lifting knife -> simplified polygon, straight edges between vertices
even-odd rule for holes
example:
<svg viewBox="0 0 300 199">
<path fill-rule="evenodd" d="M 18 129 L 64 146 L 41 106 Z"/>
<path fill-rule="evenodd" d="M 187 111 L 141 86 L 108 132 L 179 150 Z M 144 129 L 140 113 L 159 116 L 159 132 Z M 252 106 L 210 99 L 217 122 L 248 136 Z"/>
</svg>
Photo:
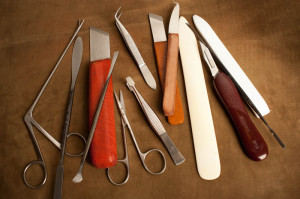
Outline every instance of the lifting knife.
<svg viewBox="0 0 300 199">
<path fill-rule="evenodd" d="M 198 32 L 194 29 L 188 24 L 187 24 L 192 30 L 199 41 L 202 53 L 205 60 L 211 72 L 214 79 L 213 81 L 214 87 L 219 97 L 226 109 L 231 118 L 236 129 L 244 149 L 247 156 L 253 160 L 258 161 L 264 160 L 268 155 L 268 148 L 266 143 L 253 123 L 250 118 L 245 108 L 242 100 L 234 84 L 228 76 L 224 72 L 219 71 L 209 50 L 202 42 L 202 39 Z"/>
<path fill-rule="evenodd" d="M 168 36 L 168 47 L 167 54 L 166 67 L 165 86 L 163 100 L 163 107 L 164 115 L 166 116 L 174 115 L 175 103 L 176 88 L 177 72 L 178 53 L 179 45 L 179 33 L 178 35 L 179 29 L 179 4 L 176 2 L 174 2 L 176 5 L 173 10 L 170 18 Z"/>
<path fill-rule="evenodd" d="M 158 71 L 162 90 L 164 93 L 165 79 L 166 64 L 167 46 L 167 40 L 166 36 L 162 17 L 151 13 L 149 13 L 149 18 L 154 44 L 157 66 Z M 172 116 L 168 116 L 168 122 L 172 125 L 182 124 L 184 121 L 184 116 L 182 104 L 180 96 L 179 88 L 176 79 L 176 87 L 175 104 L 175 108 L 174 113 Z"/>
</svg>

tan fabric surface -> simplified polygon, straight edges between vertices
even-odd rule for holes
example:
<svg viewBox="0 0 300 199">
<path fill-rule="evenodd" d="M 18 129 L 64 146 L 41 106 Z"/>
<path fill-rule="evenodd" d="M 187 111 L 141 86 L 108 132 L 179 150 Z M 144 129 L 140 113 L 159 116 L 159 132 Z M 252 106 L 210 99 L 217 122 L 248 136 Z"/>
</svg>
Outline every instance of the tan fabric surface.
<svg viewBox="0 0 300 199">
<path fill-rule="evenodd" d="M 226 0 L 222 1 L 210 0 L 180 0 L 180 14 L 192 23 L 192 15 L 197 14 L 202 17 L 210 24 L 264 98 L 272 111 L 265 118 L 286 144 L 286 149 L 282 150 L 263 123 L 250 114 L 255 124 L 268 144 L 270 153 L 268 158 L 260 163 L 249 160 L 242 150 L 233 127 L 213 90 L 212 79 L 208 70 L 204 70 L 218 144 L 221 163 L 221 176 L 215 181 L 205 181 L 199 177 L 196 167 L 193 143 L 182 71 L 180 61 L 178 67 L 178 82 L 185 113 L 185 123 L 178 126 L 169 126 L 160 109 L 162 96 L 156 66 L 148 16 L 149 12 L 163 16 L 167 31 L 169 19 L 173 5 L 172 1 L 144 1 L 128 0 L 124 1 L 106 0 L 54 1 L 32 0 L 19 1 L 13 0 L 1 0 L 0 5 L 0 100 L 1 127 L 0 152 L 1 157 L 0 176 L 0 198 L 52 198 L 54 186 L 55 173 L 59 158 L 59 150 L 34 128 L 35 133 L 46 162 L 48 177 L 46 184 L 40 189 L 29 189 L 22 180 L 22 173 L 26 163 L 37 159 L 29 133 L 24 123 L 23 118 L 64 49 L 75 29 L 79 19 L 87 19 L 79 35 L 83 38 L 84 46 L 83 59 L 77 80 L 70 131 L 77 131 L 88 137 L 88 75 L 89 53 L 89 26 L 94 26 L 110 33 L 111 51 L 120 51 L 113 77 L 114 91 L 122 89 L 130 122 L 142 152 L 152 148 L 159 148 L 166 154 L 167 168 L 163 175 L 154 176 L 146 172 L 139 159 L 131 138 L 127 131 L 127 140 L 130 163 L 130 178 L 127 184 L 120 187 L 112 185 L 107 179 L 105 170 L 99 170 L 86 162 L 83 173 L 84 181 L 75 185 L 72 180 L 79 166 L 80 158 L 65 157 L 63 198 L 226 198 L 298 198 L 300 194 L 300 149 L 299 142 L 300 121 L 299 114 L 300 104 L 299 75 L 300 71 L 299 40 L 300 29 L 299 2 L 293 1 Z M 55 138 L 59 141 L 62 131 L 67 97 L 71 79 L 71 62 L 72 48 L 70 48 L 47 88 L 40 99 L 33 113 L 35 119 Z M 159 117 L 171 138 L 187 160 L 181 165 L 175 166 L 163 145 L 148 124 L 135 98 L 125 85 L 125 79 L 129 75 L 135 80 L 137 88 Z M 129 53 L 114 23 L 114 13 L 122 5 L 122 22 L 135 40 L 142 55 L 157 83 L 156 92 L 147 86 Z M 119 114 L 115 104 L 118 151 L 119 158 L 123 158 L 123 150 Z M 27 177 L 36 182 L 41 178 L 41 170 L 37 167 L 29 172 Z M 81 145 L 79 140 L 73 138 L 68 147 L 69 150 Z"/>
</svg>

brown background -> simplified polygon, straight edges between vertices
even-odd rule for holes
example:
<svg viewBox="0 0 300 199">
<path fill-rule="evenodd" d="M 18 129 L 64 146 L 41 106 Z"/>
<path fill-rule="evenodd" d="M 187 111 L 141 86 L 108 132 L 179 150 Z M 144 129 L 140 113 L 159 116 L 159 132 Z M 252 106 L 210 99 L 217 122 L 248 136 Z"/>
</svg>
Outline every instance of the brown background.
<svg viewBox="0 0 300 199">
<path fill-rule="evenodd" d="M 286 149 L 282 150 L 263 123 L 250 114 L 252 119 L 266 141 L 270 151 L 269 157 L 260 163 L 249 160 L 242 150 L 230 121 L 212 89 L 212 79 L 204 63 L 203 65 L 219 150 L 221 163 L 221 176 L 215 181 L 204 181 L 197 173 L 193 143 L 181 65 L 179 64 L 178 80 L 185 113 L 185 123 L 176 127 L 168 125 L 161 111 L 161 91 L 158 78 L 148 17 L 149 12 L 161 15 L 167 28 L 173 5 L 172 1 L 137 1 L 133 0 L 121 1 L 110 0 L 92 1 L 84 0 L 68 1 L 24 0 L 1 0 L 0 5 L 0 100 L 1 104 L 0 113 L 1 138 L 0 143 L 1 164 L 0 169 L 0 198 L 52 198 L 53 193 L 55 172 L 59 157 L 59 150 L 39 132 L 34 130 L 46 162 L 48 177 L 46 184 L 41 189 L 31 189 L 25 186 L 22 179 L 22 171 L 27 163 L 37 158 L 23 118 L 64 49 L 77 25 L 77 19 L 86 19 L 85 24 L 79 34 L 84 40 L 84 48 L 83 59 L 77 80 L 70 131 L 81 132 L 86 138 L 88 134 L 88 75 L 89 53 L 89 26 L 94 26 L 110 33 L 111 53 L 119 49 L 120 53 L 113 76 L 114 90 L 122 89 L 129 118 L 142 152 L 152 148 L 160 148 L 167 156 L 167 169 L 163 175 L 154 176 L 144 171 L 128 133 L 127 138 L 131 166 L 130 179 L 126 185 L 119 187 L 113 185 L 108 181 L 104 170 L 97 169 L 87 162 L 83 171 L 84 181 L 77 185 L 71 181 L 78 169 L 80 158 L 65 157 L 65 170 L 63 192 L 63 198 L 291 198 L 300 198 L 300 155 L 299 137 L 300 124 L 299 113 L 300 103 L 299 76 L 300 70 L 299 63 L 300 7 L 298 1 L 222 0 L 180 0 L 180 15 L 185 17 L 192 24 L 192 14 L 198 14 L 210 24 L 267 102 L 272 111 L 265 118 L 286 144 Z M 60 140 L 71 77 L 71 47 L 47 88 L 40 99 L 34 111 L 34 117 L 55 139 Z M 162 121 L 169 135 L 187 160 L 181 165 L 175 166 L 158 138 L 150 128 L 133 94 L 129 92 L 124 82 L 126 76 L 130 76 L 135 80 L 137 88 Z M 114 23 L 114 14 L 120 5 L 123 13 L 121 20 L 136 42 L 145 61 L 159 86 L 155 92 L 147 86 L 130 56 Z M 115 106 L 118 149 L 119 157 L 123 157 L 119 114 Z M 36 182 L 42 176 L 39 168 L 33 168 L 27 177 Z M 69 144 L 69 151 L 80 145 L 79 140 L 74 139 Z"/>
</svg>

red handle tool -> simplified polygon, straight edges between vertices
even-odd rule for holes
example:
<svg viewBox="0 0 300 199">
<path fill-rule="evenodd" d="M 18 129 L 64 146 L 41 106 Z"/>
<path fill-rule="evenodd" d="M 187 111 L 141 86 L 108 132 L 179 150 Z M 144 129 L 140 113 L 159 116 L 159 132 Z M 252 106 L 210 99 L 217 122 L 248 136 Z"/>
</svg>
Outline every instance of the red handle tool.
<svg viewBox="0 0 300 199">
<path fill-rule="evenodd" d="M 116 135 L 115 122 L 114 111 L 113 92 L 112 77 L 110 79 L 107 90 L 103 104 L 99 117 L 94 135 L 91 144 L 90 151 L 90 155 L 92 164 L 99 168 L 108 168 L 113 166 L 117 164 L 117 156 Z M 89 79 L 89 129 L 93 121 L 94 116 L 99 100 L 102 91 L 111 65 L 111 59 L 103 59 L 105 60 L 95 61 L 90 64 Z"/>
</svg>

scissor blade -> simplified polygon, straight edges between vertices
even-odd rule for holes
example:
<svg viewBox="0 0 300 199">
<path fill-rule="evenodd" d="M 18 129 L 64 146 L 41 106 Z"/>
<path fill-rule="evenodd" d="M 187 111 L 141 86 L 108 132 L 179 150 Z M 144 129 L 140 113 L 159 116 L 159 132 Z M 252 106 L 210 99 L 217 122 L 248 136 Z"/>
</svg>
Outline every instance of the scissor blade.
<svg viewBox="0 0 300 199">
<path fill-rule="evenodd" d="M 124 111 L 125 112 L 126 112 L 124 100 L 123 95 L 121 89 L 120 91 L 120 102 Z"/>
<path fill-rule="evenodd" d="M 116 93 L 114 92 L 115 99 L 117 103 L 119 111 L 120 114 L 123 122 L 127 125 L 128 125 L 128 121 L 125 111 L 122 106 L 122 104 L 119 99 Z"/>
</svg>

